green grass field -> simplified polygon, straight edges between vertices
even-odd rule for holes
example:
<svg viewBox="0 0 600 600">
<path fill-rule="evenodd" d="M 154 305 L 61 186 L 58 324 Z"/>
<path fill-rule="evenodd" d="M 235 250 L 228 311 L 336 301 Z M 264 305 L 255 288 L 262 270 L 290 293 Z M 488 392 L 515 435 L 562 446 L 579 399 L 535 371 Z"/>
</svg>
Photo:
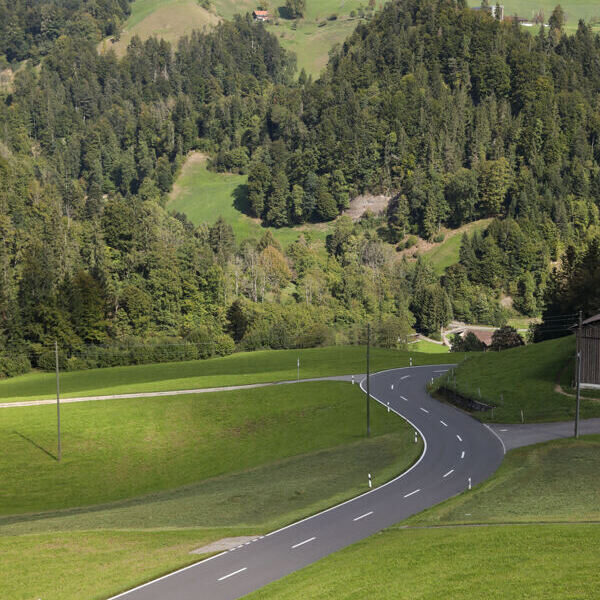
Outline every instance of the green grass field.
<svg viewBox="0 0 600 600">
<path fill-rule="evenodd" d="M 248 596 L 249 600 L 286 600 L 294 598 L 339 599 L 412 599 L 531 598 L 545 600 L 564 598 L 595 599 L 600 585 L 600 575 L 595 558 L 600 542 L 600 482 L 597 477 L 600 467 L 600 436 L 588 436 L 577 440 L 562 440 L 511 451 L 496 474 L 469 493 L 463 494 L 421 513 L 398 525 L 351 546 Z M 461 524 L 484 525 L 467 527 L 452 527 Z M 568 524 L 548 523 L 567 520 Z"/>
<path fill-rule="evenodd" d="M 300 598 L 324 600 L 389 600 L 406 599 L 435 600 L 449 597 L 454 600 L 523 598 L 545 600 L 564 598 L 593 599 L 597 597 L 600 575 L 594 550 L 600 543 L 600 527 L 595 525 L 552 526 L 501 526 L 455 530 L 386 530 L 271 584 L 247 596 L 248 600 L 290 600 Z"/>
<path fill-rule="evenodd" d="M 320 17 L 319 21 L 306 19 L 298 22 L 295 29 L 290 21 L 280 20 L 278 26 L 272 26 L 270 30 L 278 37 L 279 41 L 284 48 L 295 53 L 297 58 L 298 73 L 302 68 L 316 79 L 327 65 L 330 50 L 334 45 L 343 43 L 353 32 L 360 19 L 356 17 L 350 18 L 348 8 L 341 17 L 335 20 L 325 20 L 325 16 Z M 360 4 L 358 2 L 347 2 L 348 5 Z"/>
<path fill-rule="evenodd" d="M 589 21 L 595 17 L 600 17 L 600 5 L 592 0 L 566 0 L 560 3 L 565 13 L 566 19 L 566 30 L 570 33 L 576 30 L 580 18 Z M 532 18 L 541 10 L 543 11 L 545 22 L 547 22 L 555 7 L 559 3 L 554 0 L 505 0 L 504 5 L 505 15 L 512 15 L 516 14 L 528 18 Z M 479 3 L 470 2 L 469 5 L 476 5 Z"/>
<path fill-rule="evenodd" d="M 197 561 L 198 555 L 189 554 L 192 550 L 224 535 L 239 535 L 239 531 L 197 530 L 150 531 L 114 531 L 66 532 L 16 536 L 0 536 L 0 578 L 3 598 L 14 600 L 103 600 L 133 586 Z"/>
<path fill-rule="evenodd" d="M 197 0 L 136 0 L 132 5 L 132 13 L 124 25 L 119 41 L 115 42 L 106 40 L 101 43 L 100 50 L 114 49 L 118 56 L 124 55 L 132 37 L 136 35 L 143 39 L 154 36 L 164 39 L 169 42 L 176 48 L 178 39 L 184 35 L 188 35 L 195 30 L 201 30 L 215 26 L 221 20 L 218 15 L 201 7 Z"/>
<path fill-rule="evenodd" d="M 468 232 L 471 236 L 474 231 L 483 231 L 490 223 L 492 219 L 483 219 L 469 224 L 455 231 L 448 232 L 444 241 L 440 244 L 436 245 L 430 250 L 424 253 L 428 258 L 432 264 L 437 275 L 442 275 L 447 267 L 457 263 L 459 260 L 459 252 L 463 233 Z"/>
<path fill-rule="evenodd" d="M 64 405 L 61 414 L 63 460 L 59 463 L 54 459 L 56 434 L 55 406 L 43 406 L 4 410 L 0 427 L 3 451 L 0 461 L 3 483 L 0 493 L 0 514 L 6 515 L 100 504 L 188 485 L 214 477 L 246 470 L 282 459 L 360 441 L 364 426 L 364 396 L 357 385 L 339 382 L 314 383 L 200 395 L 111 401 Z M 402 427 L 402 421 L 381 410 L 373 427 L 379 434 L 392 432 Z M 230 482 L 228 494 L 236 487 Z"/>
<path fill-rule="evenodd" d="M 350 12 L 368 4 L 360 0 L 308 0 L 306 16 L 297 22 L 279 17 L 279 6 L 273 5 L 270 10 L 275 17 L 269 25 L 271 32 L 278 37 L 283 47 L 294 52 L 297 56 L 298 70 L 303 68 L 314 77 L 318 76 L 327 63 L 329 50 L 336 44 L 343 42 L 352 32 L 359 21 L 359 17 L 351 18 Z M 211 28 L 222 18 L 232 19 L 235 14 L 251 13 L 258 5 L 252 0 L 212 0 L 209 10 L 203 9 L 196 0 L 135 0 L 132 5 L 132 13 L 124 25 L 121 38 L 117 43 L 108 42 L 102 43 L 102 48 L 114 48 L 117 53 L 123 55 L 133 35 L 137 35 L 144 39 L 153 35 L 163 38 L 175 45 L 179 37 L 188 34 L 195 29 Z M 339 17 L 334 20 L 327 20 L 333 13 Z M 378 8 L 384 3 L 377 1 Z"/>
<path fill-rule="evenodd" d="M 44 406 L 6 411 L 0 424 L 2 488 L 0 492 L 0 578 L 3 582 L 3 597 L 72 600 L 83 598 L 102 598 L 199 559 L 189 551 L 222 537 L 262 534 L 367 490 L 367 472 L 377 486 L 409 467 L 422 451 L 422 444 L 414 444 L 411 427 L 376 403 L 372 409 L 372 437 L 364 438 L 364 394 L 348 383 L 328 382 L 285 386 L 258 390 L 177 397 L 174 401 L 156 398 L 67 405 L 63 408 L 63 461 L 59 463 L 52 457 L 55 441 L 55 412 Z M 11 570 L 19 575 L 6 581 Z"/>
<path fill-rule="evenodd" d="M 476 417 L 484 421 L 509 422 L 521 422 L 521 409 L 526 423 L 537 422 L 567 420 L 574 418 L 575 406 L 574 400 L 554 390 L 561 371 L 571 358 L 575 352 L 574 337 L 567 337 L 499 352 L 474 353 L 455 370 L 456 390 L 462 395 L 494 406 L 494 415 L 490 411 L 475 413 Z M 600 403 L 589 400 L 584 400 L 581 407 L 582 418 L 600 416 Z M 435 386 L 446 385 L 454 390 L 452 374 L 436 380 Z"/>
<path fill-rule="evenodd" d="M 408 347 L 411 352 L 425 353 L 430 354 L 449 354 L 449 348 L 442 344 L 436 344 L 432 342 L 424 340 L 421 340 L 417 342 L 409 345 Z M 453 363 L 455 360 L 452 355 L 448 360 Z"/>
<path fill-rule="evenodd" d="M 62 373 L 60 380 L 61 398 L 130 393 L 141 393 L 206 388 L 290 380 L 297 379 L 297 359 L 300 358 L 300 378 L 304 378 L 362 373 L 366 371 L 366 348 L 358 346 L 332 346 L 332 347 L 296 350 L 272 350 L 238 353 L 226 357 L 203 360 L 85 370 Z M 37 372 L 0 381 L 0 402 L 11 402 L 54 398 L 56 393 L 55 374 Z M 423 353 L 373 348 L 371 352 L 371 368 L 373 372 L 389 368 L 408 366 L 410 355 L 414 365 L 437 364 L 449 361 L 447 357 Z M 452 354 L 452 362 L 458 362 L 464 358 L 462 354 Z"/>
<path fill-rule="evenodd" d="M 232 226 L 238 242 L 247 238 L 260 238 L 268 228 L 284 247 L 296 240 L 303 231 L 310 232 L 315 239 L 324 240 L 330 226 L 326 224 L 305 225 L 292 228 L 281 228 L 263 227 L 258 219 L 253 219 L 244 213 L 246 176 L 226 173 L 216 173 L 208 170 L 204 158 L 198 153 L 194 153 L 188 159 L 172 191 L 168 205 L 169 210 L 185 213 L 192 223 L 197 224 L 204 222 L 213 224 L 220 215 Z"/>
</svg>

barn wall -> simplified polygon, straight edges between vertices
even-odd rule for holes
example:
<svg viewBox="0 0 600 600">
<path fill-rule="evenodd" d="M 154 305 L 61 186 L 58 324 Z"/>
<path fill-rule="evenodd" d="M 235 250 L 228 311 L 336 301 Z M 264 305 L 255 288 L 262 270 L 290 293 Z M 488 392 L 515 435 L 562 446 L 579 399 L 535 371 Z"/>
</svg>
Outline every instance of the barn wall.
<svg viewBox="0 0 600 600">
<path fill-rule="evenodd" d="M 595 322 L 583 326 L 581 331 L 578 331 L 578 349 L 581 353 L 582 360 L 581 371 L 581 380 L 582 384 L 593 384 L 600 385 L 600 322 Z"/>
</svg>

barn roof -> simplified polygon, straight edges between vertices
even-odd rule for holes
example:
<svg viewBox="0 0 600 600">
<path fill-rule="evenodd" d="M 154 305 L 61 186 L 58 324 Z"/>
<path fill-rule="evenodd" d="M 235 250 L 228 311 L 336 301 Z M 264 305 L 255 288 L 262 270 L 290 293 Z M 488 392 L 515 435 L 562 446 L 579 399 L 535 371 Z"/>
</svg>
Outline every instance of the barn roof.
<svg viewBox="0 0 600 600">
<path fill-rule="evenodd" d="M 600 313 L 587 319 L 582 322 L 582 325 L 585 325 L 590 324 L 595 322 L 600 321 Z"/>
<path fill-rule="evenodd" d="M 491 346 L 493 334 L 494 334 L 495 330 L 468 328 L 463 333 L 463 338 L 469 333 L 473 333 L 478 340 L 483 343 L 487 346 Z"/>
</svg>

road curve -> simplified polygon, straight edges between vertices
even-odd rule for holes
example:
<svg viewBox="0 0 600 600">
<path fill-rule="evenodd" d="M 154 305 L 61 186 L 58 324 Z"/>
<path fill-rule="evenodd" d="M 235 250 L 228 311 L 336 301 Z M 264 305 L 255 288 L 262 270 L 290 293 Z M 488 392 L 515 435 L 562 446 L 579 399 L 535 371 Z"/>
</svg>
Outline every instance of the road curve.
<svg viewBox="0 0 600 600">
<path fill-rule="evenodd" d="M 392 369 L 371 376 L 371 393 L 373 398 L 407 420 L 423 437 L 425 444 L 424 452 L 416 464 L 402 475 L 371 491 L 318 514 L 261 537 L 240 547 L 225 552 L 113 597 L 126 600 L 233 600 L 244 595 L 429 507 L 468 489 L 470 479 L 472 486 L 488 478 L 500 465 L 504 452 L 501 442 L 495 433 L 456 408 L 439 402 L 430 397 L 425 390 L 426 383 L 451 366 L 436 365 L 432 366 Z"/>
</svg>

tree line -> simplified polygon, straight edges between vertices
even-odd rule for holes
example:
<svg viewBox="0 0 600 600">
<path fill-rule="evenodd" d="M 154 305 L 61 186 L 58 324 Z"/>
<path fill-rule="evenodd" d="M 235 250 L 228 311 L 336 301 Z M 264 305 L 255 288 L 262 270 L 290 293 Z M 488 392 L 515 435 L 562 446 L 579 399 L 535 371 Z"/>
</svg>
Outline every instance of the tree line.
<svg viewBox="0 0 600 600">
<path fill-rule="evenodd" d="M 452 318 L 501 325 L 514 311 L 535 317 L 557 302 L 569 310 L 582 299 L 565 295 L 565 268 L 590 262 L 599 228 L 600 41 L 583 22 L 574 36 L 564 35 L 558 19 L 535 35 L 468 10 L 463 3 L 446 0 L 392 2 L 368 24 L 364 24 L 332 55 L 324 75 L 316 82 L 302 72 L 296 79 L 294 56 L 283 50 L 269 30 L 248 15 L 181 39 L 176 48 L 161 40 L 133 38 L 122 60 L 112 52 L 98 53 L 96 42 L 84 36 L 60 35 L 48 47 L 38 69 L 30 62 L 15 74 L 14 88 L 0 96 L 0 372 L 12 373 L 47 364 L 48 349 L 57 339 L 72 368 L 143 360 L 141 345 L 185 344 L 198 355 L 224 354 L 237 349 L 276 348 L 364 341 L 364 322 L 375 319 L 379 344 L 402 345 L 413 327 L 433 335 Z M 269 234 L 255 240 L 236 240 L 227 222 L 196 226 L 166 209 L 166 198 L 186 154 L 196 148 L 212 155 L 212 169 L 248 172 L 248 210 L 274 226 L 334 219 L 358 191 L 381 191 L 393 197 L 385 217 L 337 218 L 324 248 L 306 233 L 284 250 Z M 493 218 L 487 230 L 463 238 L 458 262 L 439 277 L 427 260 L 399 260 L 391 243 L 403 244 L 413 234 L 434 238 L 442 225 L 455 227 L 485 216 Z M 586 270 L 582 266 L 577 279 L 585 292 Z M 565 256 L 563 269 L 550 270 Z"/>
<path fill-rule="evenodd" d="M 119 36 L 122 24 L 131 13 L 130 0 L 37 0 L 33 2 L 26 0 L 0 0 L 0 69 L 9 64 L 14 64 L 24 60 L 31 60 L 35 63 L 39 62 L 40 58 L 48 54 L 56 40 L 63 35 L 85 39 L 96 43 L 106 36 Z"/>
</svg>

